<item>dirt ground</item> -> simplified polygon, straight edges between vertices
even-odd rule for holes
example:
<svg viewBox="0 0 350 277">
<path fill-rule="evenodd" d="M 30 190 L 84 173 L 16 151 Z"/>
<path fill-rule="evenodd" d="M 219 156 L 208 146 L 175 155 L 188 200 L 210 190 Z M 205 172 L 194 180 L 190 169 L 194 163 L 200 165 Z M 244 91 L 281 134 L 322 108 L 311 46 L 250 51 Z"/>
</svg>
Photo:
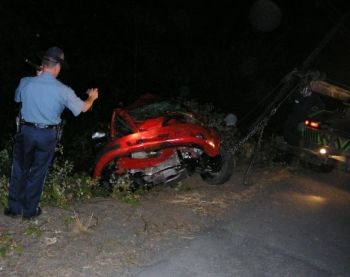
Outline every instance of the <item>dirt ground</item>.
<svg viewBox="0 0 350 277">
<path fill-rule="evenodd" d="M 204 183 L 199 176 L 193 176 L 172 187 L 160 187 L 154 188 L 146 193 L 134 204 L 127 203 L 118 199 L 108 198 L 96 198 L 75 204 L 67 210 L 48 206 L 43 206 L 43 213 L 37 220 L 25 221 L 10 218 L 0 215 L 0 276 L 130 276 L 128 269 L 132 267 L 146 265 L 155 259 L 161 251 L 171 251 L 174 245 L 178 246 L 191 239 L 202 230 L 214 225 L 216 221 L 222 218 L 228 210 L 241 203 L 248 200 L 265 187 L 290 174 L 291 169 L 279 165 L 274 167 L 262 168 L 255 168 L 249 176 L 249 185 L 242 185 L 242 178 L 245 168 L 237 168 L 235 174 L 227 184 L 220 186 L 211 186 Z"/>
</svg>

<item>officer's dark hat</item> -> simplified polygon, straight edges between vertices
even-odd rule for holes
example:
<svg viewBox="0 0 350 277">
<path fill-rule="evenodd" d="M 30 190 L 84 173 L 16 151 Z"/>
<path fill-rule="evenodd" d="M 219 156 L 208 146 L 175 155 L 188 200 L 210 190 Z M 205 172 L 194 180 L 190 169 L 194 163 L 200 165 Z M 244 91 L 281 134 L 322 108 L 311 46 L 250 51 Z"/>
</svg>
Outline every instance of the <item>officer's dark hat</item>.
<svg viewBox="0 0 350 277">
<path fill-rule="evenodd" d="M 58 47 L 54 46 L 47 49 L 46 52 L 42 52 L 38 53 L 39 58 L 42 60 L 44 60 L 56 63 L 60 63 L 62 67 L 62 68 L 67 69 L 69 68 L 69 66 L 64 57 L 64 53 L 63 50 Z"/>
</svg>

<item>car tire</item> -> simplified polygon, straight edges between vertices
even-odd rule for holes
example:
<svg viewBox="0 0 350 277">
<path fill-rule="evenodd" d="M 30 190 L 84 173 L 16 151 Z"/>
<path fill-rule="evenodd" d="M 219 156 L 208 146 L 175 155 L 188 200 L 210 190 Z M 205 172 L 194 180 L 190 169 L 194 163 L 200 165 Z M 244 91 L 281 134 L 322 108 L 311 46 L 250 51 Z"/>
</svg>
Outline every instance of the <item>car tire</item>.
<svg viewBox="0 0 350 277">
<path fill-rule="evenodd" d="M 115 161 L 111 161 L 102 169 L 101 176 L 99 180 L 100 188 L 106 191 L 111 192 L 113 191 L 113 187 L 114 185 L 118 180 L 118 176 L 114 173 L 114 169 L 113 168 L 115 164 Z"/>
<path fill-rule="evenodd" d="M 219 156 L 214 158 L 215 159 L 216 159 L 219 164 L 218 170 L 212 172 L 206 171 L 202 173 L 201 174 L 202 179 L 207 183 L 211 185 L 221 185 L 228 181 L 232 175 L 234 171 L 235 163 L 233 155 L 228 151 L 222 150 Z"/>
</svg>

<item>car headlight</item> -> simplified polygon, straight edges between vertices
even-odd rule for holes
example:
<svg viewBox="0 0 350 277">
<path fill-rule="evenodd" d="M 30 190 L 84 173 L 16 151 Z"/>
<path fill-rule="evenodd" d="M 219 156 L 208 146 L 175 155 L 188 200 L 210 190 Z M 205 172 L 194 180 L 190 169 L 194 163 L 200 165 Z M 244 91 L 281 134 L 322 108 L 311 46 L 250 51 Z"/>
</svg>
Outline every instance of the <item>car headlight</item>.
<svg viewBox="0 0 350 277">
<path fill-rule="evenodd" d="M 322 155 L 324 155 L 328 154 L 328 152 L 326 148 L 323 147 L 319 149 L 319 153 Z"/>
</svg>

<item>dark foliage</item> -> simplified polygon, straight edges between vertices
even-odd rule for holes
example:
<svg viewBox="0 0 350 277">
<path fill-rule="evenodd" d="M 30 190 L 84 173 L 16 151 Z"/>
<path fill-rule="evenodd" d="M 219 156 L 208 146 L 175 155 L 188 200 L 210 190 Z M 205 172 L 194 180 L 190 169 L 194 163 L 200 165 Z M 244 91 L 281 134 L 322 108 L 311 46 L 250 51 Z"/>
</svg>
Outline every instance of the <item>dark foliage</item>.
<svg viewBox="0 0 350 277">
<path fill-rule="evenodd" d="M 80 97 L 85 98 L 85 90 L 89 87 L 100 87 L 100 97 L 92 112 L 75 119 L 68 113 L 63 116 L 67 119 L 66 141 L 78 134 L 82 136 L 88 128 L 107 121 L 112 109 L 121 103 L 130 103 L 136 96 L 149 92 L 165 96 L 183 95 L 203 102 L 212 102 L 226 111 L 234 112 L 240 118 L 249 112 L 287 72 L 300 64 L 342 14 L 346 3 L 342 1 L 309 1 L 303 4 L 275 1 L 281 12 L 280 25 L 268 32 L 259 31 L 249 21 L 250 8 L 255 1 L 232 2 L 227 0 L 205 4 L 199 1 L 177 1 L 173 3 L 161 1 L 99 1 L 88 4 L 84 1 L 60 1 L 59 4 L 43 0 L 31 1 L 5 1 L 0 4 L 1 23 L 0 28 L 2 59 L 0 70 L 0 92 L 1 148 L 7 139 L 3 135 L 13 134 L 15 116 L 17 108 L 13 101 L 13 95 L 20 77 L 34 74 L 33 70 L 23 63 L 27 56 L 37 62 L 36 52 L 54 44 L 62 47 L 71 66 L 71 71 L 62 72 L 61 79 L 75 90 Z M 348 50 L 347 30 L 345 26 L 318 60 L 316 67 L 328 67 L 330 59 L 336 59 L 338 68 Z M 333 69 L 325 71 L 335 75 L 342 71 L 332 64 Z"/>
</svg>

